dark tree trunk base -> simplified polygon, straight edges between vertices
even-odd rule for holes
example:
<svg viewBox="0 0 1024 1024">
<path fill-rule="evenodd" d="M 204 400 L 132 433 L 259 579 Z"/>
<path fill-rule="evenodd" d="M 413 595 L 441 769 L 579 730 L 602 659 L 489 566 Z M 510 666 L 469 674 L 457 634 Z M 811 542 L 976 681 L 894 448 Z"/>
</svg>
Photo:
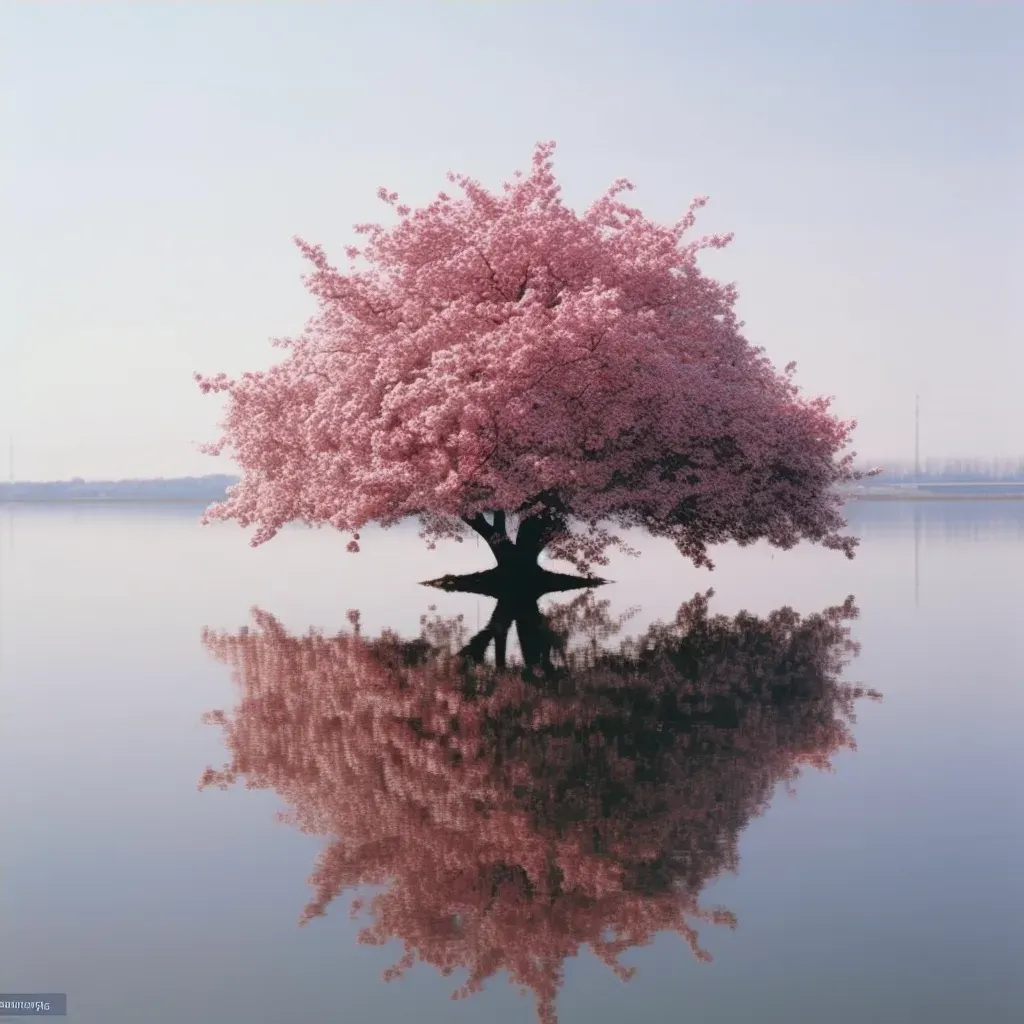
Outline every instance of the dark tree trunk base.
<svg viewBox="0 0 1024 1024">
<path fill-rule="evenodd" d="M 567 528 L 567 517 L 563 512 L 545 509 L 526 518 L 520 524 L 514 541 L 508 536 L 506 513 L 495 509 L 490 522 L 481 512 L 472 517 L 463 516 L 463 521 L 486 541 L 497 563 L 494 569 L 461 577 L 444 577 L 426 584 L 444 589 L 456 589 L 498 597 L 514 594 L 537 597 L 547 592 L 577 589 L 604 584 L 608 581 L 548 572 L 538 565 L 541 553 L 550 542 Z M 455 586 L 451 581 L 459 578 L 462 584 Z"/>
<path fill-rule="evenodd" d="M 496 668 L 504 670 L 507 666 L 506 658 L 509 631 L 515 625 L 525 665 L 539 670 L 549 676 L 554 672 L 552 653 L 563 648 L 562 639 L 552 631 L 538 605 L 539 598 L 547 593 L 592 588 L 611 582 L 602 579 L 549 572 L 537 566 L 525 572 L 519 565 L 511 572 L 507 565 L 480 572 L 462 575 L 449 575 L 421 584 L 452 592 L 472 593 L 496 598 L 497 602 L 487 626 L 478 632 L 459 653 L 472 663 L 483 664 L 489 644 L 494 643 Z"/>
<path fill-rule="evenodd" d="M 481 572 L 459 575 L 447 575 L 437 579 L 422 582 L 423 585 L 452 592 L 472 593 L 498 598 L 509 598 L 515 596 L 526 598 L 536 598 L 546 593 L 567 591 L 600 586 L 612 582 L 596 577 L 586 577 L 551 572 L 535 565 L 531 568 L 522 566 L 508 567 L 497 567 Z"/>
</svg>

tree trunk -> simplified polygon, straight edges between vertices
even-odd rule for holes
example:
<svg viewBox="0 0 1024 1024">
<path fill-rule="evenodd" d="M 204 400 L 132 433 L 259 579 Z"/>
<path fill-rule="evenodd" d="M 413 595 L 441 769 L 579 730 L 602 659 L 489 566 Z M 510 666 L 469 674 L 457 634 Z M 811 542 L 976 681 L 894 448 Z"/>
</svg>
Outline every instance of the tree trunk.
<svg viewBox="0 0 1024 1024">
<path fill-rule="evenodd" d="M 520 524 L 515 541 L 508 536 L 505 511 L 498 510 L 493 513 L 491 522 L 480 512 L 474 517 L 462 517 L 464 521 L 487 542 L 496 561 L 499 573 L 514 578 L 530 577 L 541 571 L 538 562 L 540 553 L 553 537 L 567 526 L 565 518 L 557 513 L 546 511 L 524 519 Z"/>
</svg>

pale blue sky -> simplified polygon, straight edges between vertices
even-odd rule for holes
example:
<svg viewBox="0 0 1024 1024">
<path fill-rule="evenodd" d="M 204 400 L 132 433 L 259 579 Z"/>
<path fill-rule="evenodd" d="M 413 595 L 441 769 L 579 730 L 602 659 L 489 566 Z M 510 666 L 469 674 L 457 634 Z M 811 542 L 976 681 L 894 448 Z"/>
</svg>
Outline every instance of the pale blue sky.
<svg viewBox="0 0 1024 1024">
<path fill-rule="evenodd" d="M 168 475 L 219 471 L 226 464 L 195 452 L 195 443 L 214 438 L 221 400 L 199 395 L 190 374 L 262 368 L 281 356 L 267 337 L 298 332 L 313 307 L 299 280 L 304 267 L 289 238 L 300 233 L 339 257 L 354 222 L 387 218 L 374 193 L 382 183 L 415 204 L 433 197 L 452 168 L 496 186 L 529 160 L 534 141 L 554 138 L 567 201 L 581 208 L 619 175 L 634 179 L 636 202 L 657 219 L 677 219 L 694 193 L 711 195 L 698 229 L 736 231 L 733 247 L 705 262 L 711 272 L 738 283 L 748 336 L 782 364 L 794 358 L 806 389 L 836 395 L 838 412 L 860 419 L 857 448 L 865 457 L 912 456 L 914 391 L 921 391 L 923 455 L 1024 454 L 1024 316 L 1024 5 L 1013 3 L 589 3 L 533 2 L 11 3 L 0 5 L 0 80 L 3 92 L 0 347 L 0 476 L 7 478 L 6 439 L 13 433 L 19 479 Z"/>
</svg>

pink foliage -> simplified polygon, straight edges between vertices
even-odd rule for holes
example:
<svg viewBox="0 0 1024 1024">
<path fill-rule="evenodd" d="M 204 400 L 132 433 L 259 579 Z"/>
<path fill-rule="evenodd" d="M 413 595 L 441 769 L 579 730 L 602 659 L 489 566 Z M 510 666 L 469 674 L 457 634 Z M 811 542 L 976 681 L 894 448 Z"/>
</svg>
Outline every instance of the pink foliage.
<svg viewBox="0 0 1024 1024">
<path fill-rule="evenodd" d="M 838 535 L 844 524 L 833 485 L 855 477 L 851 453 L 842 456 L 854 424 L 832 417 L 827 399 L 802 397 L 792 379 L 793 364 L 781 372 L 743 337 L 734 309 L 736 290 L 703 274 L 696 262 L 701 249 L 725 247 L 729 235 L 686 240 L 702 198 L 675 224 L 657 225 L 620 198 L 634 186 L 621 178 L 581 215 L 563 205 L 552 167 L 553 142 L 536 146 L 531 174 L 519 175 L 496 196 L 468 177 L 448 175 L 463 192 L 412 211 L 383 187 L 377 194 L 398 216 L 394 226 L 358 225 L 365 245 L 345 249 L 353 263 L 345 273 L 330 264 L 321 247 L 297 241 L 313 268 L 306 285 L 321 307 L 299 337 L 274 342 L 290 351 L 286 359 L 266 372 L 198 379 L 204 392 L 227 392 L 223 437 L 206 451 L 230 450 L 242 469 L 242 481 L 207 516 L 256 526 L 254 546 L 294 519 L 353 533 L 372 521 L 387 526 L 416 515 L 428 542 L 465 533 L 464 518 L 497 508 L 523 517 L 551 509 L 585 527 L 555 534 L 550 552 L 584 570 L 619 541 L 610 529 L 640 527 L 672 539 L 683 554 L 701 564 L 711 543 L 764 539 L 785 549 L 804 537 L 852 555 L 856 540 Z"/>
</svg>

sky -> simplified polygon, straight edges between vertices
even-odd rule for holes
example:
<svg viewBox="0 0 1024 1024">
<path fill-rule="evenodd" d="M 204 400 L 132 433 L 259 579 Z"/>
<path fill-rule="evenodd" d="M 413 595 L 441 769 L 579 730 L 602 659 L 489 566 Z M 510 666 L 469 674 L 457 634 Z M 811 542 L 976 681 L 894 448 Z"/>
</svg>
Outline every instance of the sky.
<svg viewBox="0 0 1024 1024">
<path fill-rule="evenodd" d="M 414 205 L 431 200 L 453 169 L 495 187 L 528 164 L 536 141 L 556 139 L 555 161 L 567 204 L 582 210 L 618 176 L 636 183 L 632 200 L 656 221 L 675 221 L 695 194 L 711 196 L 696 231 L 735 231 L 733 245 L 703 260 L 709 274 L 738 284 L 746 335 L 782 366 L 794 359 L 807 393 L 834 395 L 836 412 L 859 421 L 855 448 L 866 459 L 913 458 L 915 395 L 920 394 L 921 457 L 1024 455 L 1024 273 L 1024 5 L 1012 2 L 589 2 L 374 2 L 31 3 L 0 1 L 0 475 L 24 480 L 184 475 L 231 471 L 231 462 L 197 451 L 217 436 L 223 396 L 201 396 L 191 374 L 261 370 L 284 356 L 268 339 L 298 333 L 315 308 L 300 280 L 305 267 L 290 238 L 301 234 L 341 261 L 355 222 L 389 219 L 375 192 L 383 184 Z"/>
</svg>

